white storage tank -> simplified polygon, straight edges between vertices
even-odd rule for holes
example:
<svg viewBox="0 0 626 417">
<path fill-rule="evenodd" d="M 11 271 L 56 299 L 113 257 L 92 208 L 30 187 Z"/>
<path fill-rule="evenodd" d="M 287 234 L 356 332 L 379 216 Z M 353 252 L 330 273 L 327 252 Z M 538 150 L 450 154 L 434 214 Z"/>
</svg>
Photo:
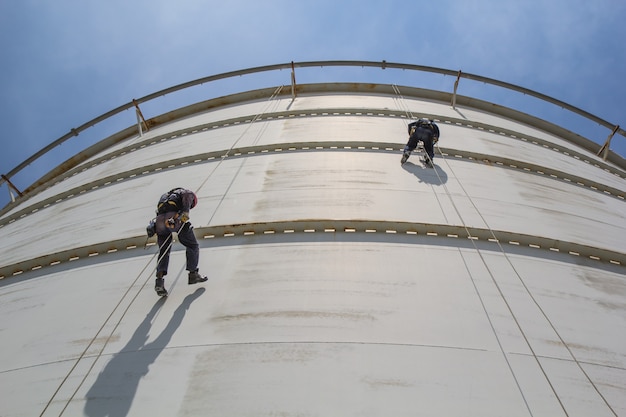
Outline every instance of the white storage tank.
<svg viewBox="0 0 626 417">
<path fill-rule="evenodd" d="M 147 120 L 140 133 L 135 126 L 102 141 L 100 147 L 82 152 L 78 163 L 65 166 L 1 211 L 0 224 L 0 310 L 3 355 L 0 359 L 0 416 L 510 416 L 626 416 L 626 164 L 618 155 L 597 156 L 591 141 L 527 114 L 467 97 L 407 86 L 357 83 L 323 83 L 254 90 L 211 99 Z M 144 233 L 161 194 L 179 185 L 195 192 L 199 201 L 189 218 L 200 245 L 200 272 L 208 276 L 208 282 L 188 286 L 184 246 L 175 241 L 166 282 L 169 296 L 161 299 L 154 291 L 157 246 Z M 415 153 L 401 166 L 401 151 L 407 140 L 407 123 L 422 117 L 433 119 L 441 131 L 432 168 L 422 164 Z"/>
</svg>

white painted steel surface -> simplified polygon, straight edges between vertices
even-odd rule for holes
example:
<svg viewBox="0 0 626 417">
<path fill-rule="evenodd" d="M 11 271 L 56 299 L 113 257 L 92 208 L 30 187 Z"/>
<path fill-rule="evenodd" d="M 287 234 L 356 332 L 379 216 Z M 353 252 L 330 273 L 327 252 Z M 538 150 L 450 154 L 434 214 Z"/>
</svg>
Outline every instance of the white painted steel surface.
<svg viewBox="0 0 626 417">
<path fill-rule="evenodd" d="M 562 139 L 523 124 L 466 108 L 451 109 L 447 103 L 374 95 L 332 94 L 244 103 L 185 118 L 110 148 L 105 162 L 96 157 L 82 165 L 87 168 L 37 194 L 0 218 L 0 311 L 3 354 L 0 360 L 0 416 L 193 416 L 327 415 L 381 416 L 626 416 L 626 268 L 617 259 L 626 255 L 625 172 Z M 190 213 L 201 245 L 200 270 L 210 276 L 206 284 L 187 286 L 183 247 L 177 242 L 166 281 L 171 296 L 159 300 L 153 290 L 156 246 L 134 248 L 130 243 L 140 240 L 160 193 L 180 184 L 197 192 L 200 204 Z M 416 154 L 402 167 L 399 150 L 406 141 L 406 118 L 377 114 L 386 109 L 434 115 L 440 122 L 442 155 L 437 155 L 435 170 L 422 167 Z M 533 237 L 554 241 L 552 246 L 499 242 L 442 234 L 443 226 L 497 233 L 503 231 L 532 243 Z M 193 127 L 246 115 L 259 121 L 206 129 Z M 554 250 L 560 244 L 589 251 L 590 257 Z M 490 157 L 490 161 L 455 157 L 454 150 Z M 514 132 L 516 137 L 475 127 L 479 123 Z M 563 178 L 537 173 L 537 167 L 558 171 Z M 303 112 L 289 117 L 266 117 L 286 110 Z M 328 109 L 350 109 L 350 114 L 322 114 Z M 206 235 L 232 226 L 233 234 Z M 615 259 L 595 258 L 594 253 L 610 252 Z M 111 176 L 110 184 L 94 185 L 94 181 Z M 589 184 L 578 184 L 567 177 L 583 177 Z M 515 161 L 514 167 L 493 162 L 505 159 Z M 193 157 L 215 152 L 210 160 Z M 611 186 L 611 193 L 596 189 Z"/>
</svg>

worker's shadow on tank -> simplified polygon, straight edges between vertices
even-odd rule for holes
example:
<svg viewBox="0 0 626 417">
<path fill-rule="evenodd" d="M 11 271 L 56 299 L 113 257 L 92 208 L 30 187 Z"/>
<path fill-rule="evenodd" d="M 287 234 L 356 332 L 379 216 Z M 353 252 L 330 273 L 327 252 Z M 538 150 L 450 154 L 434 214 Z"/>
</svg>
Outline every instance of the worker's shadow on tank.
<svg viewBox="0 0 626 417">
<path fill-rule="evenodd" d="M 149 368 L 168 344 L 175 332 L 183 321 L 184 317 L 192 302 L 205 292 L 205 288 L 199 288 L 193 293 L 187 296 L 173 314 L 165 329 L 151 343 L 146 343 L 149 335 L 153 320 L 164 303 L 164 298 L 159 299 L 148 313 L 131 338 L 121 351 L 115 354 L 98 376 L 96 380 L 87 393 L 84 411 L 86 416 L 111 417 L 123 417 L 127 416 L 137 391 L 140 380 L 149 373 Z M 158 400 L 158 394 L 153 396 Z"/>
<path fill-rule="evenodd" d="M 421 182 L 434 185 L 443 185 L 447 183 L 448 177 L 445 171 L 437 164 L 435 158 L 435 162 L 433 168 L 427 167 L 418 161 L 415 163 L 408 161 L 401 166 L 406 171 L 416 176 Z"/>
</svg>

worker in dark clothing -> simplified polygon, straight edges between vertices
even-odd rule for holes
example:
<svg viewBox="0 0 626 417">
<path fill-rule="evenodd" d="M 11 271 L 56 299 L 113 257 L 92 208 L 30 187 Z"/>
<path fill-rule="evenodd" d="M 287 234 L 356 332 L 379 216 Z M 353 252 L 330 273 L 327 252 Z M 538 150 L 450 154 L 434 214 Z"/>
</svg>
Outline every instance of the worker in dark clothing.
<svg viewBox="0 0 626 417">
<path fill-rule="evenodd" d="M 154 222 L 154 231 L 156 232 L 159 249 L 159 258 L 157 263 L 155 289 L 158 295 L 163 296 L 167 295 L 164 285 L 164 277 L 167 273 L 171 248 L 173 241 L 172 233 L 176 232 L 179 240 L 186 248 L 186 268 L 188 272 L 188 284 L 194 284 L 208 280 L 198 272 L 199 254 L 199 245 L 193 231 L 193 227 L 189 221 L 189 212 L 197 203 L 197 197 L 192 191 L 182 188 L 175 188 L 162 195 L 157 206 L 157 216 Z"/>
<path fill-rule="evenodd" d="M 439 128 L 433 121 L 425 118 L 422 118 L 409 124 L 408 127 L 409 139 L 404 148 L 401 163 L 404 164 L 410 156 L 412 151 L 418 146 L 418 142 L 422 141 L 426 155 L 424 163 L 429 166 L 433 167 L 434 149 L 434 144 L 439 140 Z"/>
</svg>

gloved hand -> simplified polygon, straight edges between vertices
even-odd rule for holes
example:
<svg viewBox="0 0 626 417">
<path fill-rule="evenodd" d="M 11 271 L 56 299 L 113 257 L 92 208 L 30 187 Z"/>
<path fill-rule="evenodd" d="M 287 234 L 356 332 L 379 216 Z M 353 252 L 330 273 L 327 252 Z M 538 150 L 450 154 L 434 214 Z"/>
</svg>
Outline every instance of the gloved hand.
<svg viewBox="0 0 626 417">
<path fill-rule="evenodd" d="M 181 222 L 185 223 L 189 221 L 189 212 L 183 211 L 180 215 L 179 217 L 181 221 Z"/>
<path fill-rule="evenodd" d="M 146 232 L 148 237 L 149 238 L 155 235 L 156 233 L 156 223 L 154 219 L 152 220 L 151 220 L 146 228 Z"/>
</svg>

